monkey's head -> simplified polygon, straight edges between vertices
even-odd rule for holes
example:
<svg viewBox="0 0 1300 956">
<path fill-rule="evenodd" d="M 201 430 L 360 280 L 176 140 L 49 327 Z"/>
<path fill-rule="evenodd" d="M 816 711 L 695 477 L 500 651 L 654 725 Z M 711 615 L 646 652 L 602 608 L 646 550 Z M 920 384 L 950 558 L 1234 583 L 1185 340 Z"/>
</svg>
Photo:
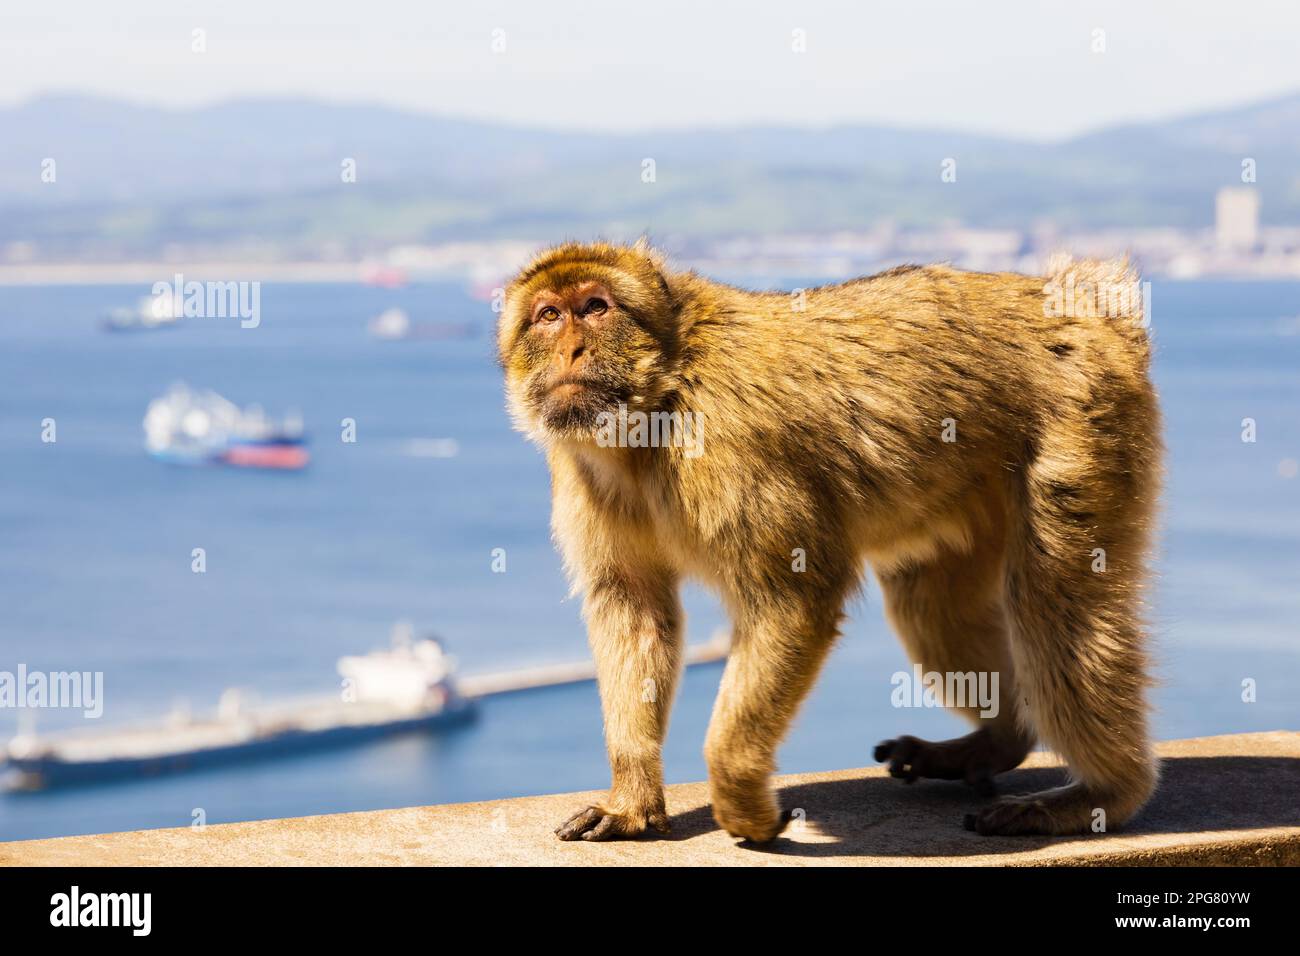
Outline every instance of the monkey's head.
<svg viewBox="0 0 1300 956">
<path fill-rule="evenodd" d="M 509 283 L 498 327 L 499 357 L 505 372 L 508 402 L 519 428 L 538 437 L 582 439 L 592 436 L 602 412 L 617 414 L 621 404 L 631 411 L 654 411 L 669 389 L 678 340 L 677 307 L 659 257 L 644 242 L 633 246 L 569 243 L 541 253 Z"/>
</svg>

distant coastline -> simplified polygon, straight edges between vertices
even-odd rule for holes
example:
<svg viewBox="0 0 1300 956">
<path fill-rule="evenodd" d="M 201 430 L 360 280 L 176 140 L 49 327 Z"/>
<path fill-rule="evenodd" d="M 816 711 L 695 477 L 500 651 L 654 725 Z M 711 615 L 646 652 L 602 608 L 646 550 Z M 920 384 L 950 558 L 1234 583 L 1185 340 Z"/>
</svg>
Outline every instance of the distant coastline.
<svg viewBox="0 0 1300 956">
<path fill-rule="evenodd" d="M 0 264 L 0 286 L 118 285 L 147 286 L 181 272 L 196 279 L 217 278 L 227 281 L 257 280 L 293 283 L 357 283 L 363 281 L 359 263 L 307 262 L 156 262 L 140 261 L 113 263 L 56 263 Z"/>
<path fill-rule="evenodd" d="M 1050 253 L 1030 250 L 973 251 L 938 243 L 908 250 L 845 249 L 840 238 L 828 237 L 824 250 L 814 250 L 805 236 L 796 241 L 746 240 L 676 256 L 681 263 L 713 276 L 797 277 L 830 282 L 871 274 L 903 263 L 945 263 L 978 271 L 1008 271 L 1038 274 Z M 161 261 L 0 263 L 0 287 L 98 285 L 148 286 L 179 273 L 197 280 L 364 284 L 374 262 L 348 261 L 267 261 L 224 259 L 190 259 Z M 1141 244 L 1074 242 L 1064 237 L 1050 249 L 1082 256 L 1134 256 L 1144 278 L 1166 280 L 1208 279 L 1241 281 L 1300 280 L 1300 254 L 1216 257 L 1212 254 L 1175 258 L 1145 254 Z M 417 264 L 393 266 L 403 275 L 399 284 L 439 281 L 459 282 L 486 289 L 500 285 L 524 259 L 516 255 L 501 255 L 470 262 L 445 263 L 431 269 Z"/>
</svg>

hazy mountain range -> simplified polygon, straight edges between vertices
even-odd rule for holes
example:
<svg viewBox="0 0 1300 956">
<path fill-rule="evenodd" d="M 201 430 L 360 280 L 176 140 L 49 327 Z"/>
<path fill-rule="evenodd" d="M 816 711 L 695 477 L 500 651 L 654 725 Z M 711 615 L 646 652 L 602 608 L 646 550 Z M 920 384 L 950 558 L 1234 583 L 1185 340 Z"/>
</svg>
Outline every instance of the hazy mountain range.
<svg viewBox="0 0 1300 956">
<path fill-rule="evenodd" d="M 183 112 L 75 95 L 46 96 L 0 112 L 0 243 L 31 241 L 43 256 L 150 255 L 169 243 L 225 245 L 262 244 L 274 254 L 312 255 L 326 249 L 351 255 L 398 242 L 500 237 L 654 233 L 708 236 L 765 231 L 864 229 L 883 216 L 911 226 L 957 219 L 972 225 L 1026 227 L 1046 218 L 1066 227 L 1199 226 L 1211 223 L 1215 190 L 1241 181 L 1242 159 L 1255 159 L 1265 222 L 1300 222 L 1300 100 L 1299 94 L 1242 108 L 1109 129 L 1057 143 L 1033 143 L 964 133 L 857 125 L 815 129 L 772 126 L 624 134 L 525 129 L 423 115 L 386 108 L 283 99 L 243 100 Z M 940 169 L 945 159 L 956 159 L 956 182 L 942 182 Z M 344 183 L 341 174 L 346 159 L 356 161 L 356 183 Z M 42 163 L 54 159 L 55 182 L 42 182 Z M 654 160 L 654 182 L 643 182 L 644 160 Z"/>
</svg>

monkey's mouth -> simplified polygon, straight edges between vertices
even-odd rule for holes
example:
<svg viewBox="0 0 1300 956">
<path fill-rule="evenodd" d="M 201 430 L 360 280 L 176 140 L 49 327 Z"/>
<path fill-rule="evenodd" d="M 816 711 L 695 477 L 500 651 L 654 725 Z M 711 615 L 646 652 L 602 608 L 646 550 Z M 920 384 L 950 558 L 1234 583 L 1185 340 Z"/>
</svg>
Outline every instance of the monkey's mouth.
<svg viewBox="0 0 1300 956">
<path fill-rule="evenodd" d="M 590 391 L 606 391 L 606 384 L 598 379 L 590 377 L 566 376 L 549 383 L 547 390 L 548 396 L 571 396 Z"/>
<path fill-rule="evenodd" d="M 605 379 L 589 376 L 566 376 L 547 382 L 535 405 L 538 409 L 545 424 L 552 430 L 567 433 L 590 430 L 595 427 L 600 413 L 615 409 L 621 399 L 621 390 L 614 387 Z"/>
</svg>

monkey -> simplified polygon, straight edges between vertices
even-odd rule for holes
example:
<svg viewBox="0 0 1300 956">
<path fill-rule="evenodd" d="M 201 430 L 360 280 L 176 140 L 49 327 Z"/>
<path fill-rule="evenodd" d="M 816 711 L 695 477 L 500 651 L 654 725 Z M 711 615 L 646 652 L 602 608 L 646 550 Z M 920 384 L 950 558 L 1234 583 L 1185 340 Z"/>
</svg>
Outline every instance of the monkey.
<svg viewBox="0 0 1300 956">
<path fill-rule="evenodd" d="M 496 336 L 513 425 L 542 449 L 552 476 L 552 534 L 584 614 L 596 668 L 612 782 L 607 797 L 560 824 L 559 839 L 596 841 L 668 832 L 661 753 L 682 661 L 683 621 L 678 585 L 692 578 L 718 593 L 734 633 L 703 747 L 713 817 L 730 836 L 756 845 L 773 840 L 786 825 L 772 783 L 777 748 L 840 631 L 845 603 L 875 574 L 887 617 L 912 659 L 929 671 L 998 674 L 997 715 L 981 717 L 972 703 L 943 698 L 974 725 L 969 734 L 939 743 L 901 735 L 873 751 L 894 778 L 963 780 L 988 797 L 993 776 L 1016 767 L 1038 743 L 1053 749 L 1067 765 L 1067 782 L 1042 792 L 997 796 L 961 822 L 982 835 L 1069 834 L 1126 823 L 1153 793 L 1159 772 L 1148 731 L 1144 582 L 1162 471 L 1159 409 L 1149 374 L 1151 344 L 1134 269 L 1126 260 L 1057 260 L 1041 276 L 961 271 L 946 265 L 910 266 L 793 293 L 743 290 L 669 265 L 667 257 L 643 240 L 633 244 L 567 242 L 539 252 L 507 285 Z M 610 440 L 613 415 L 695 415 L 704 425 L 695 455 L 675 441 Z"/>
</svg>

